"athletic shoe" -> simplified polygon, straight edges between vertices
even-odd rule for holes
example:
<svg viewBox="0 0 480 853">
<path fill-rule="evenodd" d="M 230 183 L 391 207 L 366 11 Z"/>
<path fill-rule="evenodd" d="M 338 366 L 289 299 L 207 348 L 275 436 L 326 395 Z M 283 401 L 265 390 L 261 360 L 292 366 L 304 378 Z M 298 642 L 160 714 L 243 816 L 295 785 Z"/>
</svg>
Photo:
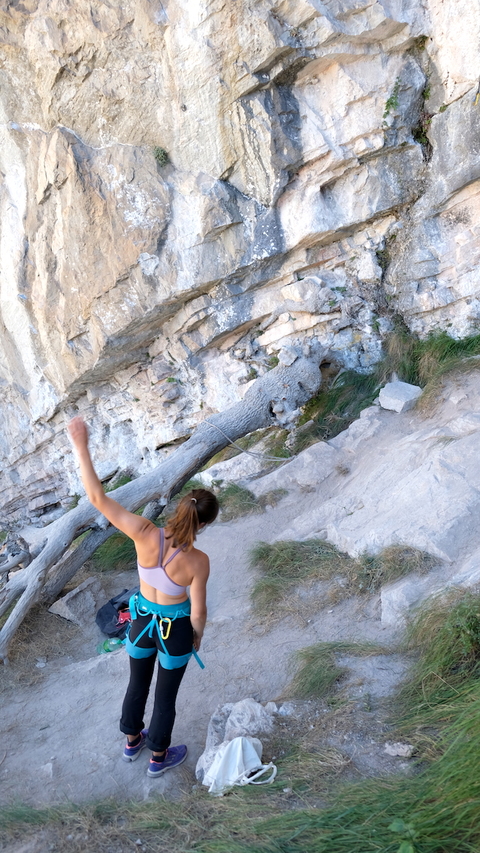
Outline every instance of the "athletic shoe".
<svg viewBox="0 0 480 853">
<path fill-rule="evenodd" d="M 166 754 L 162 760 L 156 760 L 152 755 L 147 771 L 147 775 L 154 777 L 160 776 L 168 770 L 177 766 L 184 762 L 187 756 L 187 745 L 181 745 L 176 747 L 170 747 L 166 750 Z"/>
<path fill-rule="evenodd" d="M 124 749 L 122 756 L 123 760 L 128 762 L 135 761 L 138 757 L 140 753 L 146 745 L 146 737 L 148 733 L 148 729 L 143 729 L 140 734 L 140 742 L 132 747 L 129 744 L 128 739 Z"/>
</svg>

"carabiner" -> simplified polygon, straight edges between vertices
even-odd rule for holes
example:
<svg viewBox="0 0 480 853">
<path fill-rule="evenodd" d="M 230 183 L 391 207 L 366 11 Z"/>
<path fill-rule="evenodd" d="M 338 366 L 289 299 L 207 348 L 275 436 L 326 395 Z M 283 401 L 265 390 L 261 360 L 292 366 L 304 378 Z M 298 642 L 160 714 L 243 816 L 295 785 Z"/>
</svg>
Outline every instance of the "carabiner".
<svg viewBox="0 0 480 853">
<path fill-rule="evenodd" d="M 167 617 L 160 617 L 159 622 L 161 638 L 164 640 L 168 639 L 171 630 L 172 620 Z M 168 623 L 167 627 L 165 632 L 163 622 Z"/>
</svg>

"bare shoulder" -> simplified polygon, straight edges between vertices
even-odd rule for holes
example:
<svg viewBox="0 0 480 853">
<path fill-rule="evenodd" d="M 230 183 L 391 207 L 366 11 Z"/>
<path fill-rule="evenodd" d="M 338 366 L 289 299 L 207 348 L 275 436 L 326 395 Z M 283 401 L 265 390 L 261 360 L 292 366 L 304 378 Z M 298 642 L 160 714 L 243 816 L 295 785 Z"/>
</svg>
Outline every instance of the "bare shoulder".
<svg viewBox="0 0 480 853">
<path fill-rule="evenodd" d="M 208 555 L 202 551 L 194 547 L 189 553 L 191 567 L 195 574 L 202 576 L 208 576 L 210 568 L 210 563 Z"/>
</svg>

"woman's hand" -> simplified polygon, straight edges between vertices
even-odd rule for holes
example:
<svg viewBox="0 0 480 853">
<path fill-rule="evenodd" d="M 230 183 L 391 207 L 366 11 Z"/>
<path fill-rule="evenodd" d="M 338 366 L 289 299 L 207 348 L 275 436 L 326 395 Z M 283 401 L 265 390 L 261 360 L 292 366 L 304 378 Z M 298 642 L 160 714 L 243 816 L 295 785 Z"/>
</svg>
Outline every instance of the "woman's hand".
<svg viewBox="0 0 480 853">
<path fill-rule="evenodd" d="M 201 637 L 197 635 L 197 634 L 194 629 L 193 632 L 193 645 L 194 649 L 198 652 L 200 648 L 201 642 Z"/>
<path fill-rule="evenodd" d="M 67 428 L 73 444 L 77 450 L 80 450 L 88 447 L 89 438 L 87 425 L 83 419 L 79 415 L 70 421 Z"/>
</svg>

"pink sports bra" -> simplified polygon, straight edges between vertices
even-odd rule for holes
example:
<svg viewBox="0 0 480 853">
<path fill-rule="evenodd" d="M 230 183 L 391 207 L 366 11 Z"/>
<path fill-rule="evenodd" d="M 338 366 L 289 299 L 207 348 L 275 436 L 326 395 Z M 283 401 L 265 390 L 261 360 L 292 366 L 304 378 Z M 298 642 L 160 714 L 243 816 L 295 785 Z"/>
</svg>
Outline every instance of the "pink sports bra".
<svg viewBox="0 0 480 853">
<path fill-rule="evenodd" d="M 154 567 L 144 567 L 137 563 L 140 579 L 157 590 L 167 595 L 173 596 L 177 596 L 185 593 L 186 587 L 177 584 L 168 577 L 165 568 L 183 548 L 177 548 L 173 554 L 168 559 L 164 565 L 162 565 L 165 537 L 163 528 L 160 528 L 159 564 Z"/>
</svg>

